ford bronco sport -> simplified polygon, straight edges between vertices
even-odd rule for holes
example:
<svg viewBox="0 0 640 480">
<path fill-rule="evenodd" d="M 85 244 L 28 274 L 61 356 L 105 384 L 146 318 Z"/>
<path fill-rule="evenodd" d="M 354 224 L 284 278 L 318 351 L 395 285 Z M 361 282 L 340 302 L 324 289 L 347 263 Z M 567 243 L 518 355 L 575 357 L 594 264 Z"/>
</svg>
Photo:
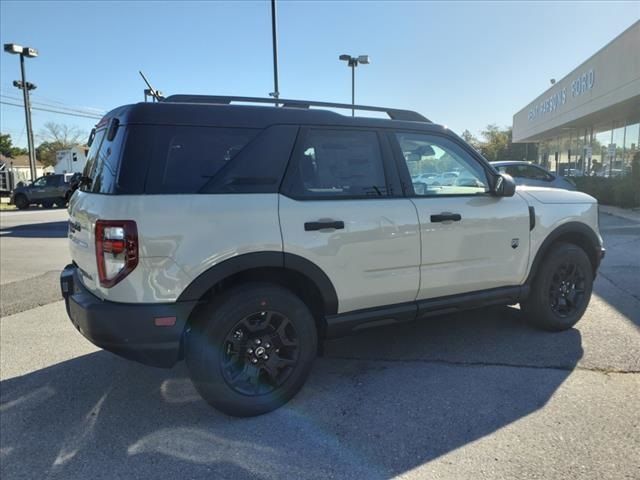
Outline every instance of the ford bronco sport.
<svg viewBox="0 0 640 480">
<path fill-rule="evenodd" d="M 356 106 L 357 110 L 380 110 L 391 119 L 352 117 L 311 107 L 352 108 L 348 105 L 267 99 L 174 95 L 160 102 L 124 106 L 109 112 L 94 130 L 85 174 L 69 205 L 69 240 L 73 261 L 60 275 L 68 314 L 78 331 L 97 346 L 150 365 L 170 367 L 184 357 L 194 385 L 207 402 L 230 415 L 247 416 L 268 412 L 289 401 L 303 385 L 322 339 L 345 335 L 372 326 L 425 319 L 436 314 L 483 306 L 520 304 L 525 317 L 533 324 L 551 331 L 570 329 L 583 315 L 590 299 L 593 280 L 604 252 L 598 229 L 597 201 L 586 194 L 555 189 L 517 187 L 453 132 L 411 111 Z M 437 185 L 417 180 L 426 172 L 454 172 L 466 181 Z M 277 106 L 247 105 L 279 101 Z"/>
</svg>

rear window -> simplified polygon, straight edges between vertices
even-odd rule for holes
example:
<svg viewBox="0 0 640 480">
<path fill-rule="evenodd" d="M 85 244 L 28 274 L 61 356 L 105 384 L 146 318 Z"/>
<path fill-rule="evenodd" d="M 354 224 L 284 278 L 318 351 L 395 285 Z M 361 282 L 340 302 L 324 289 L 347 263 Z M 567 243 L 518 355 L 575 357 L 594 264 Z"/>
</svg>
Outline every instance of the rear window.
<svg viewBox="0 0 640 480">
<path fill-rule="evenodd" d="M 90 180 L 82 183 L 81 190 L 96 193 L 114 193 L 117 185 L 118 171 L 120 160 L 121 147 L 125 134 L 125 128 L 118 128 L 114 137 L 111 141 L 107 139 L 108 128 L 104 127 L 96 131 L 91 144 L 87 157 L 87 162 L 82 175 Z"/>
</svg>

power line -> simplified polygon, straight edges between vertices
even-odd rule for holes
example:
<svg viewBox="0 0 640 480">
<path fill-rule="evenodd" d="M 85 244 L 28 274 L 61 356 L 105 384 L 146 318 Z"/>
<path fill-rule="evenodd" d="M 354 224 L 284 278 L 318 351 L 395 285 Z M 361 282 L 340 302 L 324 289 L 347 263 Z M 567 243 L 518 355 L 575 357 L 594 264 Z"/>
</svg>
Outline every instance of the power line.
<svg viewBox="0 0 640 480">
<path fill-rule="evenodd" d="M 55 105 L 37 100 L 31 100 L 31 105 L 39 105 L 46 108 L 50 108 L 88 115 L 98 115 L 102 116 L 104 112 L 90 110 L 81 108 L 69 107 Z M 13 96 L 0 93 L 0 97 L 4 97 L 6 99 L 14 102 L 18 102 L 22 103 L 22 99 Z"/>
<path fill-rule="evenodd" d="M 75 113 L 61 110 L 57 110 L 52 108 L 46 108 L 38 106 L 32 106 L 31 108 L 34 110 L 42 111 L 60 114 L 78 117 L 88 118 L 101 120 L 102 116 L 100 115 L 85 113 Z M 0 104 L 8 105 L 17 107 L 24 108 L 24 104 L 15 103 L 11 103 L 4 100 L 0 100 Z"/>
</svg>

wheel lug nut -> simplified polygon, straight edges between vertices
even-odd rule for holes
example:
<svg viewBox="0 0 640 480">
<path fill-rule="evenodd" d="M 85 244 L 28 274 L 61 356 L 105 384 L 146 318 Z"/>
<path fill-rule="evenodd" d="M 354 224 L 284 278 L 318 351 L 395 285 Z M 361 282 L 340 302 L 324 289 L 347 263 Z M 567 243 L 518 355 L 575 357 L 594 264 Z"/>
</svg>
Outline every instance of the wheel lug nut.
<svg viewBox="0 0 640 480">
<path fill-rule="evenodd" d="M 256 345 L 260 345 L 262 343 L 260 339 L 256 339 L 255 342 Z"/>
<path fill-rule="evenodd" d="M 268 355 L 264 355 L 264 360 L 268 360 L 269 358 L 269 356 Z"/>
<path fill-rule="evenodd" d="M 271 347 L 270 343 L 266 343 L 265 345 L 265 349 L 266 347 L 267 349 Z"/>
<path fill-rule="evenodd" d="M 253 364 L 257 363 L 257 359 L 256 358 L 252 358 L 251 361 Z"/>
<path fill-rule="evenodd" d="M 275 351 L 276 353 L 280 353 L 278 352 L 281 350 L 277 349 Z"/>
<path fill-rule="evenodd" d="M 247 351 L 247 353 L 251 354 L 253 353 L 253 349 L 251 348 L 250 347 Z"/>
</svg>

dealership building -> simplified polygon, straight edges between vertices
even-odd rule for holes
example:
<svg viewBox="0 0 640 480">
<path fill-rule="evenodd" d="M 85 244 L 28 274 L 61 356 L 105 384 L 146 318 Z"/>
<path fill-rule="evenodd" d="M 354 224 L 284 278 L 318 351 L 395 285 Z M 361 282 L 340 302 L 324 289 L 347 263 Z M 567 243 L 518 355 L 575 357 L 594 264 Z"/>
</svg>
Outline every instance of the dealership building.
<svg viewBox="0 0 640 480">
<path fill-rule="evenodd" d="M 639 152 L 640 136 L 640 21 L 638 21 L 563 78 L 552 84 L 550 88 L 513 116 L 513 143 L 538 143 L 538 163 L 557 173 L 574 175 L 591 174 L 613 177 L 630 172 L 632 158 Z"/>
</svg>

